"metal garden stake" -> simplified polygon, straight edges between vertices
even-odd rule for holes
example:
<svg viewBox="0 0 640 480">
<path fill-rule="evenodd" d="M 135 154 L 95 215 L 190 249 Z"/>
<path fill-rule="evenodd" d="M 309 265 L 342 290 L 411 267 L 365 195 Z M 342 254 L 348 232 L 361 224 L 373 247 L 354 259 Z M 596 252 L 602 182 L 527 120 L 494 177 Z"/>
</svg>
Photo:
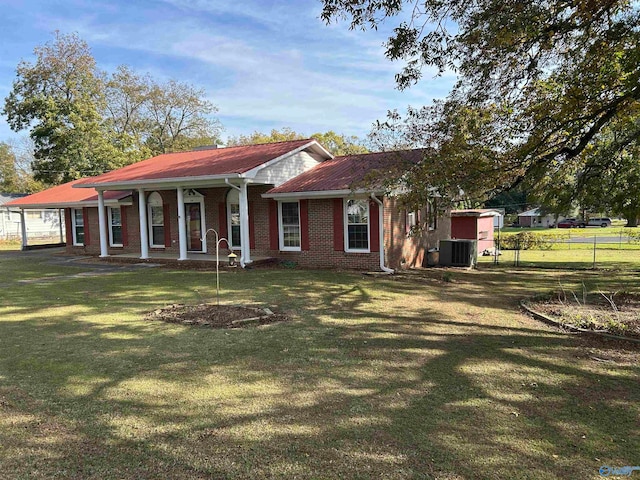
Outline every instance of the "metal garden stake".
<svg viewBox="0 0 640 480">
<path fill-rule="evenodd" d="M 209 232 L 213 232 L 215 234 L 216 244 L 216 292 L 217 304 L 219 307 L 219 296 L 220 292 L 219 277 L 219 247 L 220 243 L 224 241 L 230 249 L 228 241 L 225 237 L 220 238 L 218 232 L 214 229 L 208 229 L 205 233 L 203 238 L 200 240 L 205 241 L 206 237 Z"/>
</svg>

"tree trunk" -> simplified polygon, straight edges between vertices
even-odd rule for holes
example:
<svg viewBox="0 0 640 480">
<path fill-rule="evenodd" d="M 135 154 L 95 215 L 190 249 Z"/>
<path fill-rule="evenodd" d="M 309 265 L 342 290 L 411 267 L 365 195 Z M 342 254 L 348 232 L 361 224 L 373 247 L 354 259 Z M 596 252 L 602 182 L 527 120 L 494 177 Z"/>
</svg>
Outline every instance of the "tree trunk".
<svg viewBox="0 0 640 480">
<path fill-rule="evenodd" d="M 627 205 L 627 207 L 619 212 L 627 221 L 625 227 L 638 227 L 638 218 L 640 215 L 640 208 L 638 208 L 634 205 Z"/>
</svg>

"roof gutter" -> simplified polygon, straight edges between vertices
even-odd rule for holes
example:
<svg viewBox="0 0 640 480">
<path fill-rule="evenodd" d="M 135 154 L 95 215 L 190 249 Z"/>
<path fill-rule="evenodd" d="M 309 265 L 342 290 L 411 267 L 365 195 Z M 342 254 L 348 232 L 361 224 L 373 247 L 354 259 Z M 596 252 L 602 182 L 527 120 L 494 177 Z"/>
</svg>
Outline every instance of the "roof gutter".
<svg viewBox="0 0 640 480">
<path fill-rule="evenodd" d="M 361 195 L 368 195 L 371 190 L 359 189 L 355 190 L 349 189 L 342 189 L 338 190 L 313 191 L 297 192 L 273 193 L 265 193 L 261 195 L 264 198 L 270 198 L 276 200 L 296 199 L 307 198 L 323 199 L 341 197 L 347 197 Z"/>
<path fill-rule="evenodd" d="M 73 202 L 51 203 L 34 203 L 28 204 L 2 205 L 0 208 L 14 209 L 57 209 L 72 208 L 95 207 L 99 206 L 97 200 L 95 201 L 79 201 Z M 132 201 L 120 201 L 116 199 L 111 199 L 109 200 L 105 200 L 105 206 L 132 205 Z M 11 210 L 14 211 L 18 210 Z"/>
<path fill-rule="evenodd" d="M 384 272 L 389 274 L 393 274 L 394 270 L 385 266 L 384 241 L 384 206 L 382 201 L 376 197 L 374 193 L 371 193 L 371 197 L 379 206 L 379 230 L 380 246 L 379 250 L 380 256 L 380 269 Z"/>
<path fill-rule="evenodd" d="M 228 178 L 242 178 L 244 174 L 236 173 L 231 173 L 227 174 L 198 176 L 172 177 L 152 179 L 143 179 L 107 182 L 94 182 L 80 183 L 73 185 L 73 188 L 92 188 L 108 190 L 129 189 L 143 187 L 163 188 L 162 187 L 172 188 L 176 185 L 187 187 L 191 184 L 197 184 L 204 182 L 215 180 L 223 180 L 227 181 Z"/>
</svg>

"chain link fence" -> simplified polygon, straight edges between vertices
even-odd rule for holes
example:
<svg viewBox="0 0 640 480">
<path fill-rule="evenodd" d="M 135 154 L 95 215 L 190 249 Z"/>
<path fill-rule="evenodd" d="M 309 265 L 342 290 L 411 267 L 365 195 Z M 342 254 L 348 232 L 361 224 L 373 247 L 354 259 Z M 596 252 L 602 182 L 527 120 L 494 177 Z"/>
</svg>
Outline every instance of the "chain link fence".
<svg viewBox="0 0 640 480">
<path fill-rule="evenodd" d="M 549 233 L 537 232 L 525 232 L 499 235 L 495 240 L 495 250 L 480 258 L 480 262 L 515 266 L 549 268 L 606 269 L 640 270 L 640 229 L 621 229 L 600 234 L 590 229 L 569 230 L 565 232 L 553 231 Z"/>
</svg>

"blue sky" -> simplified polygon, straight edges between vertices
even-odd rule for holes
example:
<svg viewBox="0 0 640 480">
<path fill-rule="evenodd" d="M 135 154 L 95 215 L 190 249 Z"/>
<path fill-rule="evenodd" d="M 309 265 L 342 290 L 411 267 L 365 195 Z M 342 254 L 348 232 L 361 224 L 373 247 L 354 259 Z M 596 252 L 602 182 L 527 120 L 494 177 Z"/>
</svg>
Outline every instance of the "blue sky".
<svg viewBox="0 0 640 480">
<path fill-rule="evenodd" d="M 385 59 L 383 44 L 393 23 L 375 32 L 349 31 L 346 21 L 326 26 L 319 18 L 321 4 L 319 0 L 223 0 L 112 0 L 108 2 L 77 0 L 20 1 L 0 0 L 0 98 L 4 99 L 10 90 L 18 61 L 33 59 L 33 48 L 52 39 L 52 31 L 59 30 L 64 33 L 77 32 L 90 46 L 100 68 L 111 71 L 121 64 L 127 64 L 140 73 L 148 72 L 158 80 L 174 79 L 193 84 L 205 90 L 208 97 L 219 109 L 217 115 L 225 129 L 222 137 L 288 127 L 305 134 L 328 130 L 365 137 L 375 120 L 384 118 L 388 109 L 405 109 L 407 105 L 423 105 L 446 95 L 454 79 L 450 76 L 435 78 L 429 71 L 419 84 L 403 92 L 395 90 L 394 75 L 402 67 Z M 0 118 L 0 141 L 16 137 L 4 119 Z"/>
</svg>

